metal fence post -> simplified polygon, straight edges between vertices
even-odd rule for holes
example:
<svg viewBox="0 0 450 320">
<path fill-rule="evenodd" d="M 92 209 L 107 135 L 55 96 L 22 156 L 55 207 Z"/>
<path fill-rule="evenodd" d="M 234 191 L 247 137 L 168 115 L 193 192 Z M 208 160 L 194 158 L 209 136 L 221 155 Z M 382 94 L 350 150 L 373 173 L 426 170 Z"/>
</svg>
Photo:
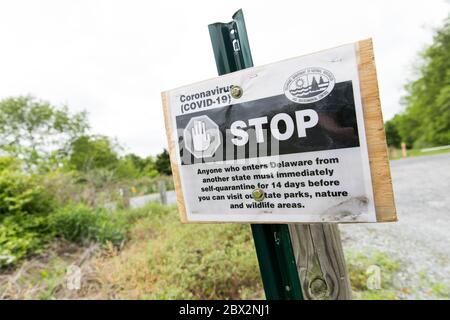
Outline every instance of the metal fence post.
<svg viewBox="0 0 450 320">
<path fill-rule="evenodd" d="M 288 226 L 284 224 L 252 224 L 251 226 L 261 274 L 266 296 L 266 298 L 271 300 L 284 299 L 303 299 L 303 296 L 292 246 Z M 216 63 L 219 75 L 221 75 L 254 66 L 253 65 L 242 9 L 233 14 L 233 21 L 226 23 L 216 23 L 209 25 L 209 30 Z"/>
</svg>

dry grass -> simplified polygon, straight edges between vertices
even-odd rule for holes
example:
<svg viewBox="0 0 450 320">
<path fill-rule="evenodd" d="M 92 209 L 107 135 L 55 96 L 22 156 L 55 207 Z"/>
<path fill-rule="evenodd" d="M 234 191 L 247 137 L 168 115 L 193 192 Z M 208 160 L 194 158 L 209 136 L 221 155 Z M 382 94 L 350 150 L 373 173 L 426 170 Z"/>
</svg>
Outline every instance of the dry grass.
<svg viewBox="0 0 450 320">
<path fill-rule="evenodd" d="M 62 241 L 51 243 L 44 253 L 32 257 L 23 263 L 16 269 L 7 271 L 0 276 L 0 299 L 31 299 L 46 298 L 52 295 L 53 290 L 63 281 L 66 267 L 75 262 L 82 254 L 85 249 L 76 245 Z"/>
</svg>

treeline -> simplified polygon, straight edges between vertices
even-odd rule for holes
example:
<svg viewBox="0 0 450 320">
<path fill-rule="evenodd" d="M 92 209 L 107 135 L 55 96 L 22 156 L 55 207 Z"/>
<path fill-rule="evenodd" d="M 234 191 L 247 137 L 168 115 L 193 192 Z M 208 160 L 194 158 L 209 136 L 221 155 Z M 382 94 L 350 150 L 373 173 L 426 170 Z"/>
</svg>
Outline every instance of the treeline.
<svg viewBox="0 0 450 320">
<path fill-rule="evenodd" d="M 117 179 L 132 179 L 146 176 L 171 175 L 169 156 L 166 150 L 154 157 L 150 156 L 143 158 L 132 153 L 124 155 L 119 155 L 123 149 L 117 141 L 109 137 L 101 135 L 93 135 L 88 133 L 89 125 L 86 112 L 70 113 L 66 106 L 59 108 L 30 96 L 19 96 L 0 101 L 0 155 L 13 157 L 21 161 L 27 170 L 43 173 L 57 169 L 74 170 L 81 173 L 86 173 L 97 170 L 106 171 Z"/>
<path fill-rule="evenodd" d="M 400 147 L 401 142 L 405 142 L 408 148 L 420 148 L 445 145 L 450 145 L 450 15 L 445 21 L 443 26 L 436 31 L 432 44 L 421 53 L 419 62 L 416 68 L 416 80 L 410 81 L 405 87 L 407 94 L 403 97 L 402 102 L 404 106 L 404 111 L 395 116 L 385 124 L 388 145 L 394 147 Z"/>
</svg>

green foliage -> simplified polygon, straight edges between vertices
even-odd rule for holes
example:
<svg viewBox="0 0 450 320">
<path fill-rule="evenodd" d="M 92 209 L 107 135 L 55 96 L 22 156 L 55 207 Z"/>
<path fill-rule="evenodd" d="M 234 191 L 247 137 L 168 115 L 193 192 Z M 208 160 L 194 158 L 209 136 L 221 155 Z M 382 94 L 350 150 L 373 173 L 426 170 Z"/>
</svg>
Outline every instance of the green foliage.
<svg viewBox="0 0 450 320">
<path fill-rule="evenodd" d="M 158 172 L 163 175 L 171 175 L 172 173 L 171 169 L 170 158 L 168 153 L 166 149 L 164 149 L 162 153 L 157 155 L 156 161 L 155 163 L 155 167 Z"/>
<path fill-rule="evenodd" d="M 441 154 L 450 153 L 450 147 L 448 148 L 435 150 L 427 151 L 422 151 L 422 149 L 411 149 L 407 150 L 407 156 L 409 157 L 428 156 Z M 394 160 L 402 158 L 402 154 L 401 150 L 393 148 L 392 147 L 389 151 L 389 156 L 390 160 Z"/>
<path fill-rule="evenodd" d="M 106 136 L 83 136 L 72 142 L 70 155 L 68 163 L 71 167 L 88 176 L 101 176 L 111 178 L 107 181 L 115 180 L 124 180 L 137 179 L 143 177 L 154 177 L 158 175 L 155 162 L 152 157 L 142 158 L 134 154 L 128 154 L 121 158 L 118 153 L 120 146 Z"/>
<path fill-rule="evenodd" d="M 448 284 L 440 283 L 434 283 L 431 285 L 431 289 L 434 295 L 448 300 L 449 298 L 450 300 L 450 287 Z"/>
<path fill-rule="evenodd" d="M 48 239 L 52 230 L 48 228 L 47 219 L 48 215 L 54 207 L 54 202 L 51 196 L 40 184 L 40 180 L 35 175 L 27 175 L 17 169 L 19 169 L 18 162 L 10 158 L 0 158 L 0 267 L 11 265 L 22 258 L 29 253 L 38 250 Z"/>
<path fill-rule="evenodd" d="M 47 263 L 45 270 L 40 269 L 38 274 L 37 272 L 36 277 L 37 278 L 28 280 L 30 282 L 36 281 L 40 286 L 42 291 L 38 293 L 35 297 L 27 295 L 23 298 L 30 299 L 49 300 L 53 299 L 53 294 L 61 285 L 61 281 L 67 274 L 67 272 L 71 265 L 67 262 L 65 260 L 69 254 L 66 253 L 66 256 L 58 257 L 51 257 L 52 253 L 46 252 L 50 256 Z"/>
<path fill-rule="evenodd" d="M 136 167 L 134 162 L 128 158 L 124 158 L 119 161 L 116 167 L 114 172 L 116 176 L 120 179 L 134 179 L 139 178 L 141 174 L 140 170 Z"/>
<path fill-rule="evenodd" d="M 136 169 L 140 172 L 143 172 L 150 164 L 150 166 L 154 165 L 154 162 L 152 157 L 144 158 L 139 157 L 139 156 L 132 153 L 131 154 L 127 154 L 123 159 L 124 161 L 131 162 Z"/>
<path fill-rule="evenodd" d="M 94 169 L 106 169 L 111 170 L 117 166 L 119 159 L 117 151 L 118 146 L 107 137 L 103 136 L 83 136 L 71 142 L 71 148 L 69 160 L 69 164 L 73 166 L 77 170 L 81 172 L 87 172 Z"/>
<path fill-rule="evenodd" d="M 450 144 L 450 15 L 445 21 L 443 27 L 436 31 L 432 45 L 425 49 L 421 55 L 421 61 L 417 70 L 417 79 L 411 82 L 406 85 L 407 95 L 403 98 L 403 103 L 406 107 L 405 111 L 397 116 L 391 121 L 389 121 L 389 126 L 395 126 L 396 130 L 391 130 L 387 131 L 389 141 L 395 141 L 395 137 L 390 135 L 397 132 L 403 141 L 405 141 L 408 147 L 421 148 L 431 146 L 446 145 Z"/>
<path fill-rule="evenodd" d="M 55 230 L 56 235 L 64 238 L 69 241 L 81 244 L 87 244 L 93 242 L 103 243 L 110 242 L 118 246 L 124 241 L 126 234 L 126 226 L 125 221 L 118 216 L 110 213 L 104 209 L 93 209 L 81 203 L 76 205 L 69 205 L 56 211 L 51 217 L 50 222 L 52 229 Z"/>
<path fill-rule="evenodd" d="M 42 215 L 37 215 L 15 214 L 4 217 L 0 224 L 0 268 L 12 265 L 27 255 L 32 252 L 38 252 L 47 241 L 51 238 L 52 232 L 48 225 L 48 216 Z"/>
<path fill-rule="evenodd" d="M 128 163 L 132 163 L 133 168 L 137 174 L 134 178 L 146 177 L 150 177 L 152 178 L 158 176 L 159 174 L 156 168 L 155 160 L 151 156 L 145 157 L 147 158 L 142 158 L 134 154 L 128 154 L 120 160 Z M 130 175 L 125 177 L 131 177 Z"/>
<path fill-rule="evenodd" d="M 161 154 L 157 162 L 151 157 L 142 158 L 134 154 L 119 156 L 121 146 L 111 138 L 100 135 L 87 135 L 86 132 L 89 126 L 85 112 L 71 114 L 66 106 L 58 108 L 45 101 L 39 100 L 30 96 L 20 96 L 0 101 L 0 151 L 17 159 L 23 160 L 22 165 L 33 172 L 48 173 L 62 168 L 67 171 L 75 170 L 83 174 L 110 177 L 119 180 L 127 180 L 145 177 L 157 177 L 160 173 L 170 175 L 170 164 L 166 150 Z M 0 162 L 0 168 L 5 165 Z"/>
<path fill-rule="evenodd" d="M 74 114 L 70 114 L 67 107 L 58 108 L 49 104 L 48 102 L 42 101 L 30 96 L 22 96 L 0 100 L 0 149 L 9 154 L 25 160 L 25 164 L 29 167 L 36 165 L 53 157 L 59 158 L 64 156 L 70 143 L 76 138 L 84 133 L 88 126 L 86 119 L 86 113 L 83 112 Z"/>
<path fill-rule="evenodd" d="M 390 120 L 385 123 L 385 130 L 387 141 L 387 145 L 391 147 L 400 148 L 402 140 L 398 131 L 397 125 L 396 124 L 396 120 L 400 116 L 396 115 L 393 119 Z"/>
<path fill-rule="evenodd" d="M 0 223 L 7 215 L 24 214 L 35 215 L 48 213 L 52 210 L 53 206 L 52 198 L 40 184 L 39 186 L 39 180 L 36 176 L 30 175 L 26 175 L 18 171 L 8 169 L 0 171 Z"/>
<path fill-rule="evenodd" d="M 72 171 L 68 171 L 61 169 L 48 172 L 44 175 L 41 176 L 41 185 L 47 192 L 51 194 L 55 201 L 56 206 L 59 207 L 63 206 L 69 203 L 80 202 L 86 194 L 86 186 L 80 183 L 77 183 L 80 178 L 77 172 Z"/>
<path fill-rule="evenodd" d="M 0 155 L 0 172 L 5 171 L 3 170 L 19 171 L 21 167 L 21 160 L 20 162 L 17 158 L 4 156 L 5 157 L 1 157 Z"/>
</svg>

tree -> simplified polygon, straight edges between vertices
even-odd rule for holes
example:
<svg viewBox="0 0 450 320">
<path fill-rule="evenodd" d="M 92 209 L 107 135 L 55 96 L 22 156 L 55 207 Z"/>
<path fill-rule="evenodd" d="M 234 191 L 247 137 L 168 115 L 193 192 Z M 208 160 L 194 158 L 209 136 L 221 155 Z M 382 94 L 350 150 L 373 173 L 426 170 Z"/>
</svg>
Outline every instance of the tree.
<svg viewBox="0 0 450 320">
<path fill-rule="evenodd" d="M 155 159 L 151 156 L 148 156 L 148 157 L 144 159 L 145 165 L 142 170 L 142 174 L 145 176 L 151 177 L 152 178 L 158 176 L 159 174 L 158 170 L 156 168 L 156 163 Z M 169 166 L 170 164 L 170 159 L 169 161 Z M 171 174 L 171 173 L 172 172 L 168 173 Z"/>
<path fill-rule="evenodd" d="M 85 112 L 71 114 L 66 106 L 59 108 L 53 106 L 47 102 L 39 100 L 31 96 L 21 96 L 17 97 L 9 98 L 0 101 L 0 150 L 14 156 L 24 160 L 28 168 L 42 161 L 48 160 L 51 156 L 60 158 L 67 154 L 69 145 L 86 131 L 88 127 L 87 119 Z"/>
<path fill-rule="evenodd" d="M 119 157 L 117 151 L 118 145 L 105 136 L 97 135 L 88 136 L 86 135 L 75 140 L 71 143 L 69 155 L 69 163 L 72 167 L 81 172 L 86 172 L 95 169 L 105 169 L 112 170 L 116 168 L 119 161 Z"/>
<path fill-rule="evenodd" d="M 137 167 L 135 163 L 130 157 L 126 156 L 119 160 L 115 169 L 115 176 L 121 179 L 134 179 L 138 178 L 142 175 L 141 170 Z"/>
<path fill-rule="evenodd" d="M 396 121 L 399 133 L 401 137 L 404 141 L 417 147 L 441 145 L 446 145 L 450 144 L 450 15 L 445 21 L 443 27 L 436 31 L 432 44 L 421 53 L 421 60 L 417 69 L 417 79 L 410 82 L 406 85 L 406 89 L 407 93 L 401 102 L 406 106 L 405 110 Z"/>
<path fill-rule="evenodd" d="M 129 161 L 133 164 L 135 168 L 141 172 L 143 172 L 147 163 L 147 159 L 141 157 L 135 154 L 131 153 L 124 156 L 123 160 L 125 160 Z"/>
<path fill-rule="evenodd" d="M 136 177 L 148 176 L 149 177 L 154 177 L 158 175 L 158 171 L 156 169 L 155 164 L 155 160 L 150 156 L 143 158 L 135 154 L 131 153 L 126 155 L 121 159 L 121 163 L 130 163 L 126 165 L 130 168 L 131 168 L 131 164 L 133 165 L 135 169 L 138 173 Z"/>
<path fill-rule="evenodd" d="M 166 149 L 164 149 L 163 152 L 157 155 L 155 163 L 156 170 L 161 174 L 166 175 L 171 175 L 172 173 L 171 168 L 169 155 Z"/>
<path fill-rule="evenodd" d="M 388 146 L 398 148 L 400 148 L 402 140 L 399 133 L 396 122 L 400 117 L 401 116 L 397 115 L 392 119 L 390 120 L 385 123 L 385 130 L 387 141 Z"/>
</svg>

